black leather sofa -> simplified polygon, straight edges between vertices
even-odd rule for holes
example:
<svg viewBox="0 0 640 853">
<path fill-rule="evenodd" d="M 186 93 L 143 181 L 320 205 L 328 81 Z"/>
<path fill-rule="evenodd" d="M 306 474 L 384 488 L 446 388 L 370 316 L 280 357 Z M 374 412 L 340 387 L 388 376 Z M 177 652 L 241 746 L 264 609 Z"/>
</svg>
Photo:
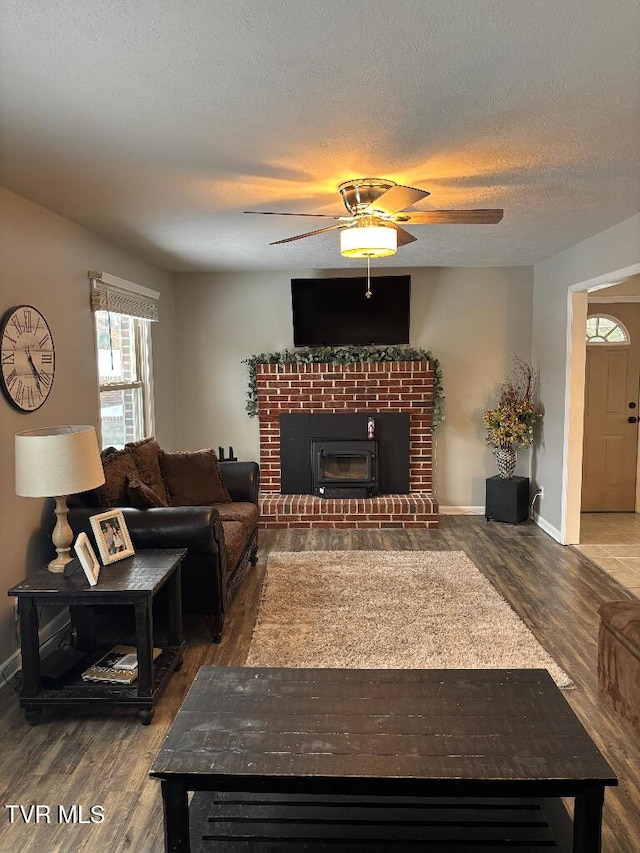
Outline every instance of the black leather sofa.
<svg viewBox="0 0 640 853">
<path fill-rule="evenodd" d="M 119 504 L 124 516 L 134 549 L 159 548 L 188 548 L 182 566 L 182 602 L 184 615 L 197 615 L 204 618 L 215 642 L 221 641 L 227 609 L 236 591 L 252 566 L 257 563 L 259 466 L 254 462 L 217 462 L 223 485 L 232 500 L 208 505 L 156 506 L 144 509 Z M 110 636 L 109 623 L 113 621 L 113 608 L 94 609 L 94 613 L 88 608 L 71 609 L 76 647 L 87 648 L 113 641 L 124 642 L 121 623 L 116 638 Z M 90 516 L 106 511 L 104 505 L 92 505 L 93 492 L 70 498 L 69 521 L 75 536 L 84 530 L 93 542 Z"/>
</svg>

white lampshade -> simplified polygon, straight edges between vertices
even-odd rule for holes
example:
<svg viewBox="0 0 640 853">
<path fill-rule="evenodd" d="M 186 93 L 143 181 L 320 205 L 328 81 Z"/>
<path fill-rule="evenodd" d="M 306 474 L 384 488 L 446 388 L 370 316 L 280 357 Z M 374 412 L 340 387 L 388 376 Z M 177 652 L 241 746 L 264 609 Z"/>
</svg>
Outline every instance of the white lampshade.
<svg viewBox="0 0 640 853">
<path fill-rule="evenodd" d="M 67 496 L 94 488 L 105 482 L 95 428 L 91 426 L 57 426 L 36 430 L 25 431 L 15 434 L 15 490 L 18 495 L 29 497 L 54 497 L 56 504 L 55 508 L 56 522 L 52 536 L 57 556 L 48 565 L 49 572 L 62 573 L 71 561 L 71 545 L 73 541 L 73 533 L 67 519 Z"/>
<path fill-rule="evenodd" d="M 95 427 L 83 426 L 59 426 L 17 433 L 15 437 L 15 490 L 18 495 L 30 497 L 48 497 L 65 496 L 95 488 L 105 482 Z"/>
<path fill-rule="evenodd" d="M 353 227 L 343 230 L 340 235 L 341 241 L 341 254 L 346 257 L 360 257 L 379 258 L 394 255 L 397 251 L 397 231 L 392 227 L 369 225 Z"/>
</svg>

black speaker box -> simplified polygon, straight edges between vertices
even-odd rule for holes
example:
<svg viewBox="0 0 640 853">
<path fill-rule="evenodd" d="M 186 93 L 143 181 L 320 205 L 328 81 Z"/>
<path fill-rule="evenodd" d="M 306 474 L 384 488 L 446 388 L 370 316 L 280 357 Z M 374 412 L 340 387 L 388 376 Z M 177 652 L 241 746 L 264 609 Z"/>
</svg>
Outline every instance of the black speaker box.
<svg viewBox="0 0 640 853">
<path fill-rule="evenodd" d="M 494 476 L 486 480 L 486 499 L 485 516 L 487 520 L 493 520 L 515 524 L 528 519 L 529 487 L 529 478 L 516 476 L 509 479 L 505 479 L 498 476 Z"/>
</svg>

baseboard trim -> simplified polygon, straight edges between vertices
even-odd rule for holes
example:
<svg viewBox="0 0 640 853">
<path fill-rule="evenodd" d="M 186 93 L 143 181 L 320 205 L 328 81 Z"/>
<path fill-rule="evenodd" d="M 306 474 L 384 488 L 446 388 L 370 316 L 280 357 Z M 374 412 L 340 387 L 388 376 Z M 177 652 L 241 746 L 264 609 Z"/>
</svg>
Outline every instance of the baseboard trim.
<svg viewBox="0 0 640 853">
<path fill-rule="evenodd" d="M 554 539 L 557 543 L 564 545 L 562 534 L 542 517 L 539 515 L 534 516 L 534 522 L 546 533 Z"/>
<path fill-rule="evenodd" d="M 444 506 L 440 505 L 438 510 L 440 514 L 445 515 L 484 515 L 485 510 L 485 506 Z"/>
<path fill-rule="evenodd" d="M 57 636 L 60 631 L 70 624 L 69 613 L 65 610 L 49 621 L 39 632 L 39 639 L 42 657 L 47 652 L 51 651 L 53 646 L 52 640 Z M 8 685 L 9 680 L 22 668 L 22 663 L 21 650 L 19 649 L 0 665 L 0 670 L 3 674 L 5 678 L 0 679 L 0 689 Z"/>
</svg>

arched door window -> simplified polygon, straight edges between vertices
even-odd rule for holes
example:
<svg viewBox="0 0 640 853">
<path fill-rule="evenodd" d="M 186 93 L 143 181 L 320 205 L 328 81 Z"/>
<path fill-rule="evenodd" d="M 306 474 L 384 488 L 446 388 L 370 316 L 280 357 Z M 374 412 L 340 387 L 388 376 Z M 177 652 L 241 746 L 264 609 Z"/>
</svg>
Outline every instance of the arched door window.
<svg viewBox="0 0 640 853">
<path fill-rule="evenodd" d="M 621 321 L 609 315 L 595 315 L 587 317 L 586 334 L 586 341 L 588 345 L 630 345 L 630 340 L 629 332 Z"/>
</svg>

